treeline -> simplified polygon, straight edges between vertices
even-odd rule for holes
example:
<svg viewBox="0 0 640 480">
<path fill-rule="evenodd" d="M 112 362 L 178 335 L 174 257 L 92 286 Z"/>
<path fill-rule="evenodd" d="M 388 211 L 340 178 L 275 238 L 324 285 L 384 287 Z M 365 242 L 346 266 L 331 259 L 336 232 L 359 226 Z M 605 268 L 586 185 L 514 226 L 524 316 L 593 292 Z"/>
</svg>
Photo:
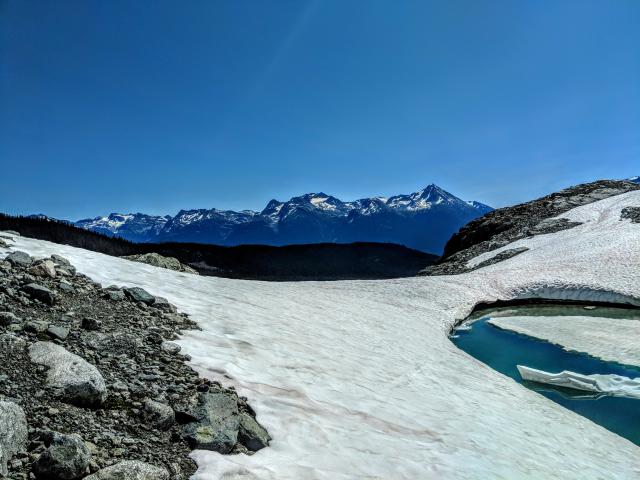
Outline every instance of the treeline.
<svg viewBox="0 0 640 480">
<path fill-rule="evenodd" d="M 245 245 L 230 247 L 192 243 L 133 243 L 118 237 L 112 237 L 79 228 L 66 222 L 43 218 L 12 216 L 0 214 L 0 230 L 15 230 L 24 236 L 68 245 L 115 256 L 120 256 L 154 252 L 166 256 L 174 257 L 198 270 L 201 274 L 234 278 L 269 280 L 327 280 L 350 279 L 376 279 L 412 276 L 437 260 L 436 256 L 395 244 L 365 242 L 346 244 L 336 244 L 332 243 L 293 245 L 278 247 L 263 245 Z"/>
</svg>

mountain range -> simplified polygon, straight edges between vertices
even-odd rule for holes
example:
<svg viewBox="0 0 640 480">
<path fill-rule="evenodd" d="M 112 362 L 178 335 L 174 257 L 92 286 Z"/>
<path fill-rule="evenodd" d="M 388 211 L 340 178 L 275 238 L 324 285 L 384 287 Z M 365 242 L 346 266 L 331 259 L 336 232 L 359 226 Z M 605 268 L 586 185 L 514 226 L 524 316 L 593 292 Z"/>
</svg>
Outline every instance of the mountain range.
<svg viewBox="0 0 640 480">
<path fill-rule="evenodd" d="M 248 210 L 238 211 L 211 209 L 182 210 L 175 216 L 154 216 L 141 213 L 117 214 L 75 221 L 76 226 L 138 242 L 192 242 L 225 245 L 254 244 L 281 245 L 329 242 L 344 243 L 360 241 L 396 243 L 427 252 L 439 253 L 450 236 L 466 223 L 492 210 L 489 206 L 476 201 L 466 202 L 433 184 L 415 193 L 385 197 L 375 197 L 346 202 L 325 193 L 310 193 L 282 202 L 272 199 L 261 212 Z"/>
</svg>

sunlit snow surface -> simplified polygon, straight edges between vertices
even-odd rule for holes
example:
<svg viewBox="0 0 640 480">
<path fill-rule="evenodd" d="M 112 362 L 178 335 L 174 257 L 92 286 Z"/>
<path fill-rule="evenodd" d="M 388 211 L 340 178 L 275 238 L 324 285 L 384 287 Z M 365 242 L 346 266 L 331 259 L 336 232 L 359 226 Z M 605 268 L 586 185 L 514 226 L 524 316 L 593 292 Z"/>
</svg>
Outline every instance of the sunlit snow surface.
<svg viewBox="0 0 640 480">
<path fill-rule="evenodd" d="M 178 273 L 78 249 L 17 237 L 16 247 L 42 257 L 56 252 L 69 258 L 81 271 L 104 284 L 138 285 L 167 298 L 198 321 L 203 330 L 186 334 L 181 342 L 199 372 L 214 379 L 222 379 L 247 397 L 274 439 L 271 446 L 252 456 L 224 456 L 209 452 L 194 453 L 200 467 L 196 479 L 443 479 L 640 478 L 639 447 L 510 380 L 456 348 L 446 336 L 454 322 L 467 316 L 476 303 L 518 297 L 547 296 L 640 302 L 640 225 L 618 220 L 622 206 L 640 205 L 640 193 L 634 192 L 581 207 L 563 216 L 587 222 L 579 227 L 521 242 L 532 250 L 502 262 L 465 275 L 381 281 L 271 283 L 217 279 Z"/>
</svg>

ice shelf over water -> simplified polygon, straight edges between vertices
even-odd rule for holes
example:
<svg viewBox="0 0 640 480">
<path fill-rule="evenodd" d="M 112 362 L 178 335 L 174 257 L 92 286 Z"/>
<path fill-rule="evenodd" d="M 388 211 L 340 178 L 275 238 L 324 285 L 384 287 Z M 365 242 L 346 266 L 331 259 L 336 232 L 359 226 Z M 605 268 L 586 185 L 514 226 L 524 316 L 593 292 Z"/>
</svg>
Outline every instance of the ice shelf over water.
<svg viewBox="0 0 640 480">
<path fill-rule="evenodd" d="M 640 366 L 640 320 L 590 316 L 500 316 L 490 319 L 489 323 L 503 329 L 523 334 L 559 345 L 566 349 L 582 352 L 607 361 L 613 361 L 624 364 Z"/>
<path fill-rule="evenodd" d="M 180 343 L 199 373 L 235 386 L 241 395 L 246 395 L 274 439 L 272 445 L 252 456 L 226 456 L 204 451 L 194 452 L 200 468 L 195 479 L 292 479 L 422 479 L 640 479 L 639 447 L 502 375 L 458 349 L 446 336 L 456 321 L 467 317 L 477 303 L 552 293 L 559 297 L 596 296 L 600 299 L 620 299 L 640 305 L 640 225 L 620 220 L 620 208 L 640 204 L 640 192 L 633 192 L 581 207 L 563 215 L 586 223 L 575 228 L 518 242 L 531 250 L 513 258 L 463 275 L 375 281 L 276 283 L 222 279 L 175 272 L 62 245 L 16 237 L 14 247 L 40 257 L 57 253 L 70 259 L 79 270 L 103 284 L 139 286 L 170 300 L 200 324 L 202 330 L 185 333 Z"/>
<path fill-rule="evenodd" d="M 636 398 L 640 399 L 640 378 L 636 378 L 632 379 L 627 377 L 609 374 L 604 375 L 598 374 L 586 375 L 568 371 L 564 371 L 557 373 L 552 373 L 524 366 L 517 365 L 517 368 L 523 380 L 531 381 L 546 384 L 577 390 L 598 393 L 604 393 L 609 395 Z"/>
</svg>

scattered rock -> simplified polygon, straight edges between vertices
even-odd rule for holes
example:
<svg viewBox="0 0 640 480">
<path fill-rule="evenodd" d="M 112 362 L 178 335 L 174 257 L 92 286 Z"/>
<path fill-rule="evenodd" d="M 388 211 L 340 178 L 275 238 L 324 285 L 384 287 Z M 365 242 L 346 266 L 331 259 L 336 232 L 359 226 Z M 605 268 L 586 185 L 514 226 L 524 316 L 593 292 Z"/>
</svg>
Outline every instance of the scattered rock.
<svg viewBox="0 0 640 480">
<path fill-rule="evenodd" d="M 174 342 L 168 341 L 163 341 L 161 345 L 162 350 L 170 354 L 174 355 L 180 352 L 181 350 L 181 346 Z"/>
<path fill-rule="evenodd" d="M 30 321 L 25 324 L 24 329 L 25 331 L 33 333 L 38 334 L 46 332 L 49 327 L 48 322 L 40 320 L 33 320 L 35 321 Z"/>
<path fill-rule="evenodd" d="M 5 327 L 10 325 L 14 323 L 18 323 L 20 319 L 14 314 L 11 312 L 0 312 L 0 326 L 4 326 Z"/>
<path fill-rule="evenodd" d="M 65 340 L 68 336 L 70 332 L 71 331 L 67 328 L 63 327 L 54 325 L 49 325 L 47 332 L 51 337 L 61 340 Z"/>
<path fill-rule="evenodd" d="M 166 312 L 172 313 L 176 313 L 177 311 L 176 307 L 169 303 L 165 298 L 161 297 L 155 297 L 155 300 L 153 304 L 154 307 Z"/>
<path fill-rule="evenodd" d="M 21 251 L 16 251 L 9 254 L 5 259 L 14 266 L 25 268 L 29 267 L 33 261 L 32 257 L 26 253 Z"/>
<path fill-rule="evenodd" d="M 100 406 L 105 400 L 107 396 L 106 384 L 100 372 L 92 365 L 80 357 L 55 344 L 48 342 L 37 342 L 28 349 L 31 362 L 49 367 L 47 382 L 49 386 L 53 388 L 61 395 L 63 400 L 75 405 L 95 407 Z"/>
<path fill-rule="evenodd" d="M 48 448 L 43 452 L 33 466 L 36 477 L 40 479 L 73 480 L 80 478 L 84 475 L 91 459 L 91 453 L 89 449 L 85 444 L 80 436 L 76 434 L 66 435 L 52 432 L 48 432 L 45 442 Z"/>
<path fill-rule="evenodd" d="M 183 434 L 193 449 L 213 450 L 222 453 L 230 453 L 238 440 L 239 420 L 237 401 L 232 396 L 225 392 L 210 392 L 198 394 L 197 405 L 189 414 L 197 420 L 186 425 L 183 430 Z"/>
<path fill-rule="evenodd" d="M 106 298 L 108 298 L 113 301 L 121 301 L 125 300 L 126 297 L 124 291 L 120 289 L 116 288 L 111 288 L 111 287 L 107 289 L 106 288 L 105 294 Z"/>
<path fill-rule="evenodd" d="M 93 474 L 85 477 L 85 480 L 169 480 L 169 473 L 166 469 L 138 461 L 123 461 L 114 465 L 104 468 Z"/>
<path fill-rule="evenodd" d="M 53 278 L 56 277 L 56 271 L 54 261 L 46 259 L 48 260 L 41 260 L 34 263 L 28 270 L 29 273 L 36 276 Z"/>
<path fill-rule="evenodd" d="M 200 275 L 197 271 L 187 265 L 182 264 L 177 258 L 163 256 L 156 253 L 148 253 L 146 254 L 139 254 L 122 257 L 130 260 L 155 266 L 171 270 Z"/>
<path fill-rule="evenodd" d="M 25 414 L 22 408 L 18 405 L 12 402 L 0 401 L 0 476 L 7 475 L 7 463 L 14 454 L 24 449 L 27 439 L 27 423 Z"/>
<path fill-rule="evenodd" d="M 69 260 L 59 255 L 55 254 L 54 254 L 49 258 L 57 265 L 61 265 L 69 267 L 71 266 L 71 264 Z"/>
<path fill-rule="evenodd" d="M 257 451 L 268 446 L 269 442 L 271 438 L 266 430 L 250 415 L 246 412 L 242 412 L 240 415 L 240 419 L 238 439 L 246 448 L 252 451 Z"/>
<path fill-rule="evenodd" d="M 147 291 L 139 287 L 134 287 L 130 288 L 125 288 L 124 291 L 127 296 L 131 299 L 135 301 L 141 302 L 147 305 L 152 305 L 155 301 L 155 297 L 147 292 Z"/>
<path fill-rule="evenodd" d="M 65 280 L 61 280 L 58 285 L 60 289 L 61 290 L 66 293 L 71 293 L 75 291 L 73 285 Z"/>
<path fill-rule="evenodd" d="M 627 219 L 631 220 L 632 223 L 640 223 L 640 207 L 626 207 L 622 209 L 621 214 L 621 219 Z"/>
<path fill-rule="evenodd" d="M 86 317 L 82 319 L 81 323 L 81 327 L 86 330 L 91 331 L 96 331 L 100 329 L 101 322 L 98 320 L 94 318 L 90 317 Z"/>
<path fill-rule="evenodd" d="M 35 283 L 29 283 L 21 289 L 31 297 L 31 298 L 36 299 L 44 303 L 49 305 L 53 305 L 56 299 L 55 295 L 52 291 L 45 287 L 39 284 Z"/>
<path fill-rule="evenodd" d="M 175 423 L 175 413 L 171 407 L 162 403 L 151 400 L 146 400 L 144 406 L 145 418 L 156 428 L 163 430 L 167 430 Z"/>
</svg>

